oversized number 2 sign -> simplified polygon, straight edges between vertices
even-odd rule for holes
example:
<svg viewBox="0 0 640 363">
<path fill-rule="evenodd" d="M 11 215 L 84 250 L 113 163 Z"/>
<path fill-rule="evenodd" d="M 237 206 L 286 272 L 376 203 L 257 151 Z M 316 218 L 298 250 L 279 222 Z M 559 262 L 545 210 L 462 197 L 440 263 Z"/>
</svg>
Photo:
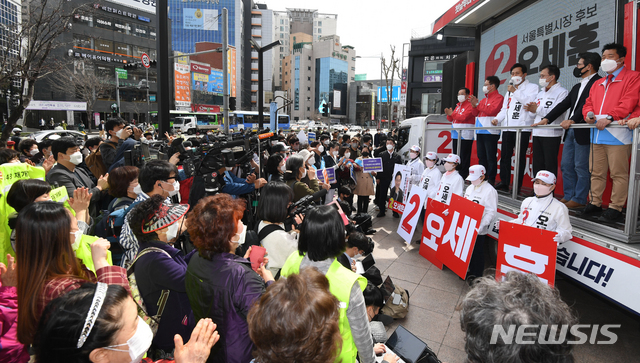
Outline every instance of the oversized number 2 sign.
<svg viewBox="0 0 640 363">
<path fill-rule="evenodd" d="M 443 137 L 446 139 L 440 144 L 440 145 L 437 150 L 437 153 L 442 154 L 448 154 L 452 152 L 452 150 L 449 146 L 452 140 L 450 131 L 441 131 L 438 136 L 439 139 Z"/>
<path fill-rule="evenodd" d="M 402 228 L 408 233 L 411 234 L 411 232 L 413 227 L 408 223 L 418 211 L 419 210 L 420 202 L 420 196 L 416 194 L 414 194 L 410 200 L 409 204 L 411 204 L 412 208 L 410 212 L 404 220 L 402 224 Z"/>
</svg>

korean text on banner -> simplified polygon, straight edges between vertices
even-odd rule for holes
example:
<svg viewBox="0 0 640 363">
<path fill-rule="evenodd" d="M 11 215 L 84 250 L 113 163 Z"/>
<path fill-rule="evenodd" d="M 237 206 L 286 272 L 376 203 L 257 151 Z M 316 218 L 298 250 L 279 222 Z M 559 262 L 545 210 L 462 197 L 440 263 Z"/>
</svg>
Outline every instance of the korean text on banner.
<svg viewBox="0 0 640 363">
<path fill-rule="evenodd" d="M 436 255 L 439 261 L 448 267 L 461 278 L 465 279 L 480 224 L 483 215 L 484 207 L 474 202 L 454 194 L 449 205 L 449 212 L 445 219 L 446 223 L 444 231 Z"/>
<path fill-rule="evenodd" d="M 316 171 L 318 180 L 322 181 L 327 184 L 334 184 L 337 182 L 335 174 L 335 169 L 333 168 L 323 168 L 325 169 L 320 169 Z"/>
<path fill-rule="evenodd" d="M 363 159 L 363 172 L 371 173 L 372 172 L 382 172 L 383 170 L 382 158 L 369 158 L 367 159 Z"/>
<path fill-rule="evenodd" d="M 445 220 L 444 211 L 450 207 L 429 197 L 426 204 L 427 204 L 420 246 L 419 253 L 438 268 L 442 270 L 443 265 L 436 255 L 441 237 L 442 237 L 445 227 Z"/>
<path fill-rule="evenodd" d="M 476 117 L 475 127 L 491 127 L 495 126 L 491 123 L 495 117 Z M 500 130 L 476 130 L 476 134 L 489 134 L 498 135 L 500 134 Z"/>
<path fill-rule="evenodd" d="M 311 142 L 316 141 L 316 133 L 314 132 L 308 132 L 307 135 L 308 141 Z"/>
<path fill-rule="evenodd" d="M 400 214 L 404 214 L 405 204 L 391 197 L 389 200 L 388 205 L 387 207 L 392 210 L 392 211 Z"/>
<path fill-rule="evenodd" d="M 16 211 L 6 203 L 6 196 L 14 183 L 23 179 L 39 179 L 44 180 L 45 176 L 45 170 L 41 167 L 34 167 L 25 163 L 19 164 L 12 164 L 0 166 L 0 262 L 7 263 L 6 257 L 7 253 L 16 256 L 10 243 L 10 238 L 11 230 L 8 225 L 9 216 Z"/>
<path fill-rule="evenodd" d="M 404 212 L 400 221 L 397 232 L 405 241 L 407 244 L 411 244 L 412 239 L 415 232 L 424 202 L 427 198 L 427 191 L 421 188 L 413 188 L 405 204 Z"/>
<path fill-rule="evenodd" d="M 503 275 L 511 271 L 526 273 L 532 273 L 538 276 L 540 280 L 552 286 L 554 285 L 556 268 L 557 243 L 553 239 L 557 233 L 524 225 L 501 221 L 498 245 L 498 252 L 496 268 L 496 279 L 501 279 Z"/>
<path fill-rule="evenodd" d="M 49 193 L 51 200 L 56 202 L 63 203 L 66 208 L 71 211 L 71 213 L 75 216 L 76 214 L 74 209 L 70 206 L 68 193 L 66 187 L 63 186 L 58 188 L 52 189 L 50 193 Z"/>
</svg>

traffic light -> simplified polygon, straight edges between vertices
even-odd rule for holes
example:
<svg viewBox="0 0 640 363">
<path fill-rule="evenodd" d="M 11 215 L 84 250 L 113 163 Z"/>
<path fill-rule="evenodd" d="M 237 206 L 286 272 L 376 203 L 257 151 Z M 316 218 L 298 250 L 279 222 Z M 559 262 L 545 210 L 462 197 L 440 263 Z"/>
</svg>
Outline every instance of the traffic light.
<svg viewBox="0 0 640 363">
<path fill-rule="evenodd" d="M 236 109 L 236 97 L 230 97 L 229 100 L 229 108 L 231 111 L 235 111 Z"/>
<path fill-rule="evenodd" d="M 322 115 L 325 117 L 329 116 L 328 115 L 328 104 L 325 103 L 322 108 Z"/>
<path fill-rule="evenodd" d="M 113 103 L 113 105 L 112 103 L 110 107 L 111 109 L 113 114 L 117 114 L 118 112 L 118 107 L 117 103 Z"/>
<path fill-rule="evenodd" d="M 157 65 L 157 60 L 154 60 L 150 61 L 150 67 L 156 67 Z"/>
<path fill-rule="evenodd" d="M 132 62 L 134 63 L 129 63 L 124 65 L 123 68 L 126 69 L 137 69 L 138 67 L 138 66 L 137 62 Z"/>
</svg>

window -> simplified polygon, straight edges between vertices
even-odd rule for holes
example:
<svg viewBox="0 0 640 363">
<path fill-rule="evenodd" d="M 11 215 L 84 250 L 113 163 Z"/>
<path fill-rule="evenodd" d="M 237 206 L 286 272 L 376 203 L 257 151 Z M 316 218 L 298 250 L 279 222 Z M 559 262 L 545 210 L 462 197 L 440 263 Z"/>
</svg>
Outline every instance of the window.
<svg viewBox="0 0 640 363">
<path fill-rule="evenodd" d="M 322 33 L 322 29 L 320 28 L 317 29 L 318 34 L 321 34 Z"/>
<path fill-rule="evenodd" d="M 284 24 L 284 19 L 281 19 L 280 22 L 280 24 Z"/>
<path fill-rule="evenodd" d="M 280 26 L 280 31 L 283 32 L 284 31 L 284 27 L 282 26 Z"/>
<path fill-rule="evenodd" d="M 114 46 L 114 45 L 113 41 L 99 39 L 95 39 L 95 50 L 102 53 L 113 54 Z"/>
<path fill-rule="evenodd" d="M 284 38 L 284 34 L 281 33 L 280 36 L 281 40 L 282 39 Z"/>
<path fill-rule="evenodd" d="M 115 54 L 118 55 L 127 56 L 131 55 L 131 46 L 127 44 L 115 42 L 114 44 L 115 48 Z"/>
<path fill-rule="evenodd" d="M 308 91 L 311 91 L 311 89 L 312 88 L 308 87 Z"/>
<path fill-rule="evenodd" d="M 311 56 L 308 56 L 308 60 L 311 61 Z"/>
<path fill-rule="evenodd" d="M 114 23 L 114 30 L 120 33 L 127 34 L 131 33 L 131 26 L 126 22 L 115 18 Z"/>
<path fill-rule="evenodd" d="M 310 107 L 307 107 L 307 111 L 309 112 L 310 111 Z"/>
<path fill-rule="evenodd" d="M 308 81 L 311 81 L 311 77 L 308 77 Z"/>
<path fill-rule="evenodd" d="M 91 37 L 83 35 L 75 34 L 73 36 L 73 43 L 74 47 L 79 48 L 90 50 L 92 50 L 91 43 Z"/>
<path fill-rule="evenodd" d="M 308 71 L 311 71 L 311 67 L 309 65 L 308 67 Z"/>
<path fill-rule="evenodd" d="M 112 30 L 113 28 L 113 19 L 109 17 L 95 16 L 95 21 L 96 27 L 106 29 Z"/>
<path fill-rule="evenodd" d="M 317 24 L 318 22 L 318 26 L 322 26 L 322 21 L 318 21 Z"/>
</svg>

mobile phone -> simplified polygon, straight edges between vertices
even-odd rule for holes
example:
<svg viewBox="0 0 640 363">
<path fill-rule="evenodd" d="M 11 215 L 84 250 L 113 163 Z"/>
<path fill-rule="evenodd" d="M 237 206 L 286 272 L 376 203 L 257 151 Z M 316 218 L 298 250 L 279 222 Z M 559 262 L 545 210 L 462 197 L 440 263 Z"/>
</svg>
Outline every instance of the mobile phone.
<svg viewBox="0 0 640 363">
<path fill-rule="evenodd" d="M 266 253 L 266 249 L 263 247 L 255 245 L 251 247 L 251 252 L 249 258 L 251 262 L 252 268 L 256 272 L 260 266 L 264 261 L 264 257 Z"/>
</svg>

